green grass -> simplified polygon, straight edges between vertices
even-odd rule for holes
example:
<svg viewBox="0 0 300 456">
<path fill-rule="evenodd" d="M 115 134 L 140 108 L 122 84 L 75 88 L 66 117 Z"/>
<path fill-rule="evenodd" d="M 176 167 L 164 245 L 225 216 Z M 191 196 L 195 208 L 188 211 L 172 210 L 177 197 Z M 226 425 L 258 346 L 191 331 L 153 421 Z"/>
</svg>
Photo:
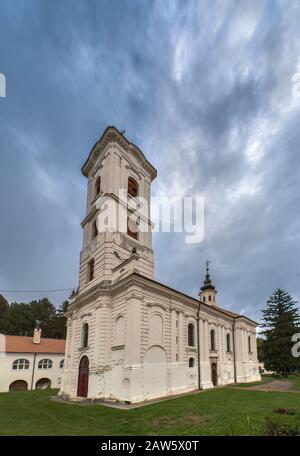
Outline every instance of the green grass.
<svg viewBox="0 0 300 456">
<path fill-rule="evenodd" d="M 233 388 L 239 387 L 243 387 L 248 388 L 252 386 L 262 385 L 270 382 L 274 379 L 270 378 L 263 378 L 263 376 L 261 381 L 257 381 L 253 382 L 243 383 L 229 384 L 228 387 Z"/>
<path fill-rule="evenodd" d="M 271 417 L 277 422 L 291 425 L 300 423 L 300 397 L 292 393 L 263 392 L 238 389 L 220 388 L 157 403 L 133 410 L 122 410 L 109 408 L 99 404 L 82 406 L 51 401 L 48 396 L 55 394 L 55 391 L 12 392 L 0 394 L 0 435 L 7 435 L 261 435 L 265 417 Z M 295 415 L 279 415 L 273 411 L 277 408 L 284 408 L 295 411 Z"/>
<path fill-rule="evenodd" d="M 267 374 L 269 375 L 262 375 L 262 380 L 260 381 L 245 383 L 240 383 L 227 385 L 231 388 L 238 387 L 243 387 L 247 388 L 252 386 L 263 385 L 270 382 L 274 380 L 288 380 L 292 382 L 292 389 L 300 389 L 300 375 L 294 374 L 284 377 L 277 375 L 271 375 Z"/>
<path fill-rule="evenodd" d="M 300 375 L 293 375 L 287 378 L 293 382 L 293 388 L 296 389 L 300 389 Z"/>
</svg>

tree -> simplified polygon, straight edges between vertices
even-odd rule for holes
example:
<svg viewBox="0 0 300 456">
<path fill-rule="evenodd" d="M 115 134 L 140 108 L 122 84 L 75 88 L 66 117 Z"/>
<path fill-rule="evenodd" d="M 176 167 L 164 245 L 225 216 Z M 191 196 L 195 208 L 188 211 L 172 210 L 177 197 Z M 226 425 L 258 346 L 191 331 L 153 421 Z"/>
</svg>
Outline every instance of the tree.
<svg viewBox="0 0 300 456">
<path fill-rule="evenodd" d="M 37 301 L 36 300 L 32 301 L 28 304 L 30 308 L 31 318 L 32 323 L 31 324 L 33 329 L 37 320 L 41 328 L 43 337 L 51 337 L 51 321 L 55 318 L 56 314 L 56 307 L 46 298 Z"/>
<path fill-rule="evenodd" d="M 262 350 L 262 345 L 264 341 L 264 339 L 260 337 L 257 337 L 256 342 L 257 340 L 257 353 L 259 362 L 264 362 Z"/>
<path fill-rule="evenodd" d="M 67 310 L 69 302 L 68 301 L 64 301 L 56 311 L 55 315 L 48 324 L 48 330 L 50 335 L 49 337 L 62 339 L 66 337 L 66 320 L 65 313 Z"/>
<path fill-rule="evenodd" d="M 6 299 L 1 295 L 0 296 L 0 332 L 1 334 L 4 330 L 4 323 L 7 313 L 9 309 L 9 305 Z"/>
<path fill-rule="evenodd" d="M 292 339 L 292 335 L 297 332 L 300 319 L 298 308 L 296 306 L 296 301 L 284 290 L 278 288 L 270 297 L 267 301 L 267 305 L 266 309 L 262 311 L 263 315 L 263 322 L 261 326 L 264 328 L 263 333 L 265 337 L 262 343 L 261 348 L 262 357 L 267 370 L 275 371 L 278 374 L 285 376 L 292 371 L 299 368 L 299 359 L 293 357 L 291 352 L 293 344 Z"/>
<path fill-rule="evenodd" d="M 33 321 L 32 316 L 29 305 L 25 303 L 19 303 L 15 302 L 10 304 L 9 309 L 6 314 L 4 318 L 3 327 L 3 331 L 5 334 L 18 335 L 30 335 L 33 330 Z"/>
<path fill-rule="evenodd" d="M 46 298 L 39 300 L 34 300 L 28 303 L 19 303 L 15 302 L 10 305 L 7 302 L 0 294 L 0 332 L 12 335 L 24 335 L 31 336 L 37 320 L 42 331 L 42 337 L 66 338 L 66 318 L 64 315 L 67 309 L 68 301 L 64 301 L 58 309 Z"/>
</svg>

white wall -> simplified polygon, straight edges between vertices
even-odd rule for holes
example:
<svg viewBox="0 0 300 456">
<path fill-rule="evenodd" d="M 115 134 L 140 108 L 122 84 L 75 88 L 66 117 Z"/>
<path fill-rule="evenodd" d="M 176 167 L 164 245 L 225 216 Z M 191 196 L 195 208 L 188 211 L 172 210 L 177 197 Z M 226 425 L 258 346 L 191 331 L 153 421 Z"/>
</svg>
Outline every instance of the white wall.
<svg viewBox="0 0 300 456">
<path fill-rule="evenodd" d="M 67 362 L 62 392 L 75 399 L 77 392 L 78 367 L 82 355 L 88 356 L 90 364 L 89 398 L 114 398 L 123 401 L 135 402 L 198 389 L 197 304 L 182 297 L 165 293 L 154 284 L 145 288 L 134 285 L 122 286 L 118 292 L 103 296 L 99 295 L 95 303 L 92 298 L 88 304 L 77 305 L 69 319 L 67 342 Z M 217 360 L 217 377 L 218 385 L 225 385 L 234 382 L 234 352 L 227 352 L 226 337 L 228 332 L 231 337 L 231 348 L 233 348 L 232 327 L 234 321 L 214 308 L 201 309 L 200 330 L 201 388 L 212 388 L 211 367 L 212 358 Z M 260 379 L 255 342 L 255 326 L 244 320 L 236 324 L 236 361 L 238 381 L 248 382 Z M 86 321 L 90 324 L 89 348 L 80 349 L 82 324 Z M 195 347 L 188 347 L 188 323 L 193 323 L 195 327 Z M 210 331 L 213 327 L 216 338 L 216 351 L 210 351 Z M 246 344 L 249 333 L 251 335 L 253 352 L 248 354 Z M 195 358 L 194 367 L 189 367 L 189 357 Z M 122 326 L 117 322 L 122 318 Z M 116 331 L 122 332 L 117 337 Z"/>
<path fill-rule="evenodd" d="M 0 392 L 5 392 L 9 391 L 9 385 L 16 380 L 23 380 L 27 382 L 29 391 L 31 389 L 32 381 L 34 358 L 34 354 L 22 353 L 7 353 L 5 354 L 1 354 L 0 361 Z M 51 388 L 59 388 L 63 370 L 59 366 L 61 360 L 65 358 L 64 354 L 37 354 L 36 356 L 35 369 L 33 379 L 33 388 L 34 390 L 37 381 L 42 378 L 47 378 L 51 380 Z M 17 370 L 13 369 L 12 365 L 15 360 L 21 358 L 27 359 L 30 362 L 29 369 Z M 40 360 L 46 358 L 51 359 L 53 363 L 51 369 L 38 369 L 38 363 Z"/>
</svg>

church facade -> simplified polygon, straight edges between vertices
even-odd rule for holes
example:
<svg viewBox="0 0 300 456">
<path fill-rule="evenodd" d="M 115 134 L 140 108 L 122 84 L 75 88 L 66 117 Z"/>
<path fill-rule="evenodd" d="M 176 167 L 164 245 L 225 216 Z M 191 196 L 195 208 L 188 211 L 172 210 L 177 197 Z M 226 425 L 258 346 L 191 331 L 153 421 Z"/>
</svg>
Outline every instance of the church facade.
<svg viewBox="0 0 300 456">
<path fill-rule="evenodd" d="M 246 317 L 221 308 L 217 303 L 217 292 L 211 280 L 208 265 L 204 282 L 199 293 L 199 301 L 155 280 L 150 213 L 150 209 L 142 217 L 144 226 L 148 226 L 148 230 L 136 231 L 129 223 L 134 212 L 129 202 L 125 204 L 120 197 L 120 189 L 126 189 L 129 201 L 135 197 L 142 197 L 150 204 L 151 183 L 156 177 L 156 170 L 147 160 L 138 147 L 131 143 L 114 127 L 108 127 L 93 148 L 82 168 L 83 175 L 87 178 L 87 212 L 82 224 L 83 232 L 83 246 L 80 256 L 80 270 L 79 287 L 70 302 L 68 313 L 66 351 L 65 362 L 60 394 L 72 400 L 81 400 L 81 398 L 100 399 L 130 403 L 238 382 L 252 382 L 260 379 L 256 342 L 256 323 Z M 109 198 L 117 207 L 121 205 L 126 222 L 126 231 L 100 230 L 97 218 L 103 209 L 99 202 Z"/>
</svg>

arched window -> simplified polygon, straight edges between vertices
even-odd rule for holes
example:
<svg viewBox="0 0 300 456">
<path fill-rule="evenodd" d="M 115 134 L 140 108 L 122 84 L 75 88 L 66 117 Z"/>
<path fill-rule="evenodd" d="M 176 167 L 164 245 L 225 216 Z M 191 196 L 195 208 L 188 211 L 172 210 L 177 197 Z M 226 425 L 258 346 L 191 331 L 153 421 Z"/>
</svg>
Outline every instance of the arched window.
<svg viewBox="0 0 300 456">
<path fill-rule="evenodd" d="M 43 359 L 39 361 L 38 366 L 39 369 L 48 369 L 52 368 L 53 363 L 51 359 Z"/>
<path fill-rule="evenodd" d="M 20 370 L 29 369 L 30 362 L 26 359 L 18 359 L 14 361 L 12 366 L 13 370 Z"/>
<path fill-rule="evenodd" d="M 195 346 L 195 328 L 193 323 L 189 323 L 188 326 L 188 346 Z"/>
<path fill-rule="evenodd" d="M 138 223 L 134 220 L 132 216 L 130 218 L 128 215 L 127 222 L 127 234 L 131 237 L 135 239 L 138 239 Z"/>
<path fill-rule="evenodd" d="M 211 349 L 212 350 L 216 350 L 216 344 L 215 335 L 215 331 L 213 328 L 210 332 Z"/>
<path fill-rule="evenodd" d="M 128 182 L 128 195 L 132 197 L 137 197 L 138 193 L 138 185 L 136 181 L 133 178 L 129 177 Z"/>
<path fill-rule="evenodd" d="M 89 331 L 89 327 L 88 323 L 84 323 L 82 329 L 82 339 L 81 344 L 82 348 L 88 347 Z"/>
<path fill-rule="evenodd" d="M 98 176 L 95 182 L 95 196 L 99 195 L 101 191 L 101 178 L 102 177 Z"/>
<path fill-rule="evenodd" d="M 90 281 L 94 279 L 94 259 L 91 259 L 88 264 L 88 281 Z"/>
<path fill-rule="evenodd" d="M 59 366 L 62 370 L 64 367 L 64 360 L 63 358 L 60 362 Z"/>
<path fill-rule="evenodd" d="M 250 354 L 251 352 L 251 337 L 249 334 L 248 339 L 248 350 Z"/>
<path fill-rule="evenodd" d="M 189 368 L 193 368 L 195 365 L 195 360 L 192 356 L 190 359 L 189 357 Z"/>
<path fill-rule="evenodd" d="M 227 352 L 230 352 L 231 350 L 231 342 L 230 335 L 229 332 L 226 336 L 226 340 L 227 344 L 226 342 L 227 348 Z"/>
<path fill-rule="evenodd" d="M 92 239 L 93 239 L 98 236 L 98 232 L 97 223 L 98 222 L 94 221 L 92 227 Z"/>
</svg>

